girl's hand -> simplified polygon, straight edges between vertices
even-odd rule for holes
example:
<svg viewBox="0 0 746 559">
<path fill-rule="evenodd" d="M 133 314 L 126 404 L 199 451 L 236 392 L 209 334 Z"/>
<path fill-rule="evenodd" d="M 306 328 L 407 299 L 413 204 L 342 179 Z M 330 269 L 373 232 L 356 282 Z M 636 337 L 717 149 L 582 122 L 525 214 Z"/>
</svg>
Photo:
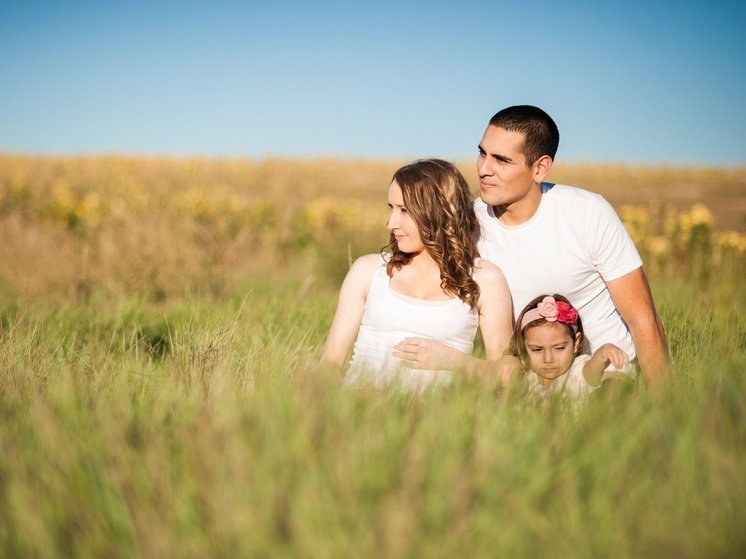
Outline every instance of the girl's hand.
<svg viewBox="0 0 746 559">
<path fill-rule="evenodd" d="M 407 367 L 414 369 L 426 369 L 430 370 L 445 369 L 452 370 L 458 366 L 458 354 L 462 352 L 441 342 L 432 339 L 422 338 L 405 338 L 403 341 L 394 346 L 393 356 L 404 361 Z"/>
<path fill-rule="evenodd" d="M 594 354 L 600 357 L 603 361 L 606 368 L 610 364 L 614 366 L 615 369 L 622 370 L 629 365 L 629 356 L 621 349 L 613 344 L 608 343 L 599 347 Z"/>
</svg>

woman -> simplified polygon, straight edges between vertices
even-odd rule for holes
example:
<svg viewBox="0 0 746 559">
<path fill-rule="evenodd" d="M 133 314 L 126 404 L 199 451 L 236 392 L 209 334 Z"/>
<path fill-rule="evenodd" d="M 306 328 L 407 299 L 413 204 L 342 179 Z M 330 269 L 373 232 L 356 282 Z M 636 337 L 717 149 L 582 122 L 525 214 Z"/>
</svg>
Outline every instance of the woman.
<svg viewBox="0 0 746 559">
<path fill-rule="evenodd" d="M 508 346 L 512 329 L 511 299 L 504 276 L 496 266 L 479 258 L 476 243 L 478 228 L 467 183 L 455 166 L 441 159 L 420 160 L 403 167 L 394 174 L 388 193 L 390 242 L 382 253 L 362 256 L 353 263 L 342 285 L 337 309 L 322 356 L 322 364 L 343 368 L 354 342 L 353 354 L 345 380 L 349 385 L 382 388 L 396 382 L 409 390 L 421 390 L 450 381 L 455 371 L 478 375 L 492 361 L 497 360 Z M 477 328 L 481 329 L 488 362 L 471 356 Z"/>
</svg>

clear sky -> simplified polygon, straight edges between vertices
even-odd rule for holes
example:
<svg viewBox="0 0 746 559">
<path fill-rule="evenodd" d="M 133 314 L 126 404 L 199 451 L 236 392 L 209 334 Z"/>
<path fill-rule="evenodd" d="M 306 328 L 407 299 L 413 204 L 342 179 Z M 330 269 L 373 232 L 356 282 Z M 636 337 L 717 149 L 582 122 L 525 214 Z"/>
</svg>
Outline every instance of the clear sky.
<svg viewBox="0 0 746 559">
<path fill-rule="evenodd" d="M 633 0 L 623 1 L 416 1 L 174 0 L 1 0 L 0 5 L 0 152 L 62 155 L 111 153 L 177 156 L 315 157 L 328 156 L 405 159 L 434 156 L 454 160 L 474 156 L 488 119 L 500 108 L 518 103 L 542 106 L 556 121 L 562 134 L 557 161 L 730 165 L 746 165 L 746 2 Z"/>
</svg>

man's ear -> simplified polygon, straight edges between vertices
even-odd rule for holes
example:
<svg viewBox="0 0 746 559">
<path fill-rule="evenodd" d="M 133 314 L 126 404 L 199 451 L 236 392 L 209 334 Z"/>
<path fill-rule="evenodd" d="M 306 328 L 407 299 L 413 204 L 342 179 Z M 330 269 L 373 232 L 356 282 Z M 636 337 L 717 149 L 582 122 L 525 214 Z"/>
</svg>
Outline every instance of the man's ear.
<svg viewBox="0 0 746 559">
<path fill-rule="evenodd" d="M 553 164 L 553 159 L 548 155 L 543 155 L 533 164 L 534 170 L 534 182 L 539 183 L 543 182 L 549 173 Z"/>
</svg>

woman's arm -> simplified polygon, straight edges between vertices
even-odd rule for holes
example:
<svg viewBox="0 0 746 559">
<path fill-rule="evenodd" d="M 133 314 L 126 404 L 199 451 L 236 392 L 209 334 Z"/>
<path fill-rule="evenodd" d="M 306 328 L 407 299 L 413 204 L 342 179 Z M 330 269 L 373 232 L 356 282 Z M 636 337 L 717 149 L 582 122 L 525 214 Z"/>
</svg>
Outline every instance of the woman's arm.
<svg viewBox="0 0 746 559">
<path fill-rule="evenodd" d="M 337 307 L 321 358 L 321 365 L 330 366 L 341 369 L 345 366 L 351 349 L 357 336 L 363 316 L 368 291 L 372 276 L 380 261 L 380 254 L 370 254 L 358 258 L 353 264 L 347 274 L 340 290 Z"/>
<path fill-rule="evenodd" d="M 474 278 L 480 287 L 480 327 L 488 361 L 496 361 L 502 356 L 509 345 L 512 333 L 513 318 L 511 297 L 507 282 L 501 270 L 493 264 L 485 260 L 481 260 L 479 266 L 475 268 Z"/>
</svg>

